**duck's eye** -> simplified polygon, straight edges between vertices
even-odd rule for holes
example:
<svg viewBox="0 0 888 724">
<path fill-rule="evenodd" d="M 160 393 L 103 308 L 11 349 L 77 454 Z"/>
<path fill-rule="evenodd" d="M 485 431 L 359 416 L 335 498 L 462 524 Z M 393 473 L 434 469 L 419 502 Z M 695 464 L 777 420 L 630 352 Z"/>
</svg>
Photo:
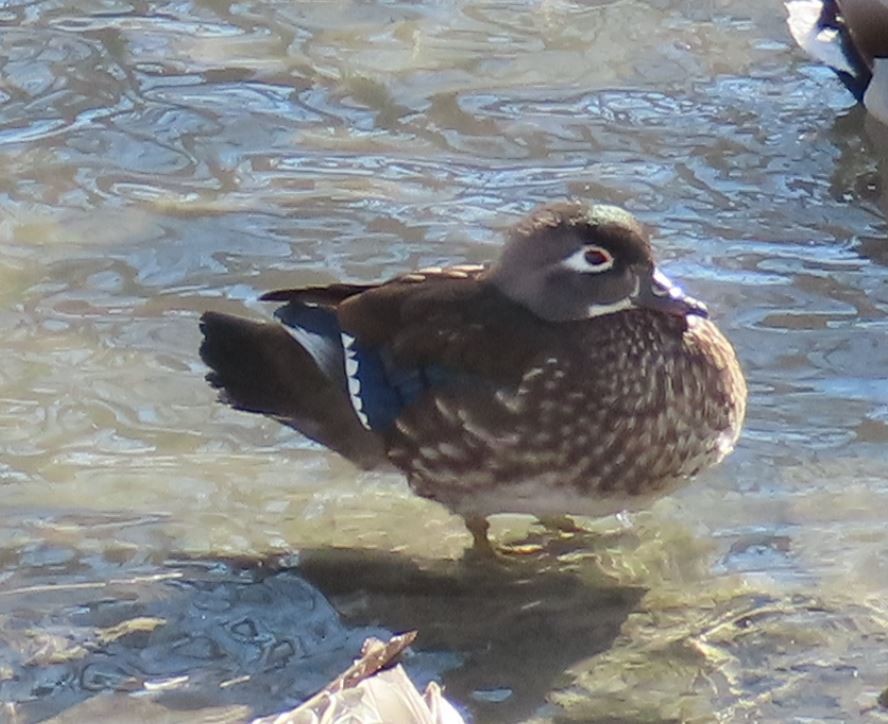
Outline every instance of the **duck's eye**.
<svg viewBox="0 0 888 724">
<path fill-rule="evenodd" d="M 612 257 L 609 253 L 602 249 L 597 247 L 587 247 L 584 251 L 584 260 L 592 267 L 597 268 L 611 265 L 613 261 Z"/>
<path fill-rule="evenodd" d="M 613 256 L 605 249 L 601 247 L 593 245 L 586 245 L 575 251 L 569 256 L 561 261 L 561 266 L 575 272 L 584 273 L 597 273 L 604 272 L 612 268 L 614 264 Z"/>
</svg>

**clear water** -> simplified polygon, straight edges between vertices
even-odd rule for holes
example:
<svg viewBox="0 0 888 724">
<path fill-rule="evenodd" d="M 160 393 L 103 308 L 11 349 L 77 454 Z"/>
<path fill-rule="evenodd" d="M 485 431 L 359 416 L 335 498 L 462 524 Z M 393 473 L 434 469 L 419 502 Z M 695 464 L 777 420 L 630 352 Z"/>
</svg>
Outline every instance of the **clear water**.
<svg viewBox="0 0 888 724">
<path fill-rule="evenodd" d="M 71 2 L 5 2 L 0 9 L 0 327 L 4 335 L 0 390 L 0 716 L 13 721 L 239 721 L 291 707 L 348 665 L 365 636 L 417 627 L 421 634 L 407 668 L 418 682 L 443 680 L 449 697 L 476 721 L 837 721 L 888 718 L 876 702 L 888 679 L 888 237 L 888 131 L 865 117 L 827 70 L 809 62 L 792 46 L 776 1 L 500 2 Z M 459 563 L 468 539 L 460 520 L 410 494 L 397 475 L 362 474 L 274 423 L 223 408 L 202 379 L 196 318 L 206 308 L 266 317 L 261 291 L 333 279 L 376 280 L 421 264 L 484 261 L 497 253 L 498 230 L 538 203 L 571 195 L 624 205 L 658 230 L 657 250 L 667 272 L 709 305 L 742 359 L 752 389 L 746 432 L 732 458 L 624 527 L 614 520 L 584 521 L 589 533 L 565 539 L 544 535 L 548 553 L 484 575 Z M 543 535 L 527 518 L 494 520 L 501 543 Z"/>
</svg>

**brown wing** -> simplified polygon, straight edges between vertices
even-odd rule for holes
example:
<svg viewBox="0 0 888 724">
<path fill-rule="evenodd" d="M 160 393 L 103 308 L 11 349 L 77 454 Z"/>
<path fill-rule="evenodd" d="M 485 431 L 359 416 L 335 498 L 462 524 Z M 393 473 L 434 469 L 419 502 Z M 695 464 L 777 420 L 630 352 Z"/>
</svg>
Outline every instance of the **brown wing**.
<svg viewBox="0 0 888 724">
<path fill-rule="evenodd" d="M 371 289 L 377 285 L 361 285 L 337 283 L 326 286 L 318 286 L 294 289 L 277 290 L 263 294 L 260 298 L 261 301 L 273 301 L 334 308 L 346 299 Z"/>
<path fill-rule="evenodd" d="M 558 326 L 539 319 L 529 311 L 504 296 L 485 280 L 481 269 L 465 274 L 458 269 L 457 275 L 451 270 L 415 273 L 347 297 L 339 306 L 338 317 L 342 330 L 355 338 L 361 347 L 383 351 L 396 367 L 406 369 L 434 366 L 455 374 L 464 374 L 502 384 L 517 384 L 529 364 L 545 350 L 558 343 Z"/>
</svg>

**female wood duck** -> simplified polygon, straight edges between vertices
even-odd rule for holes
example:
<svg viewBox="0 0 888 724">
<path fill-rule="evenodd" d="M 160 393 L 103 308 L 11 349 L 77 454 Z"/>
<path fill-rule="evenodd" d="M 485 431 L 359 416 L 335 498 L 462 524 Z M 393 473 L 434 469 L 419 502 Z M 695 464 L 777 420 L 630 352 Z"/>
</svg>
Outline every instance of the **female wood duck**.
<svg viewBox="0 0 888 724">
<path fill-rule="evenodd" d="M 814 58 L 832 67 L 857 100 L 865 105 L 870 114 L 882 122 L 888 124 L 888 0 L 792 0 L 786 3 L 790 31 L 797 43 Z"/>
<path fill-rule="evenodd" d="M 206 377 L 235 408 L 270 415 L 367 469 L 391 463 L 404 472 L 416 494 L 442 503 L 465 519 L 480 551 L 488 548 L 486 515 L 508 512 L 550 516 L 570 514 L 599 516 L 641 507 L 732 451 L 745 414 L 746 385 L 733 349 L 709 318 L 704 305 L 685 294 L 655 267 L 647 232 L 631 215 L 619 208 L 568 202 L 541 207 L 513 227 L 499 260 L 491 265 L 422 269 L 381 284 L 343 284 L 270 292 L 261 299 L 285 303 L 274 312 L 279 324 L 260 323 L 213 312 L 203 314 L 201 357 L 212 370 Z"/>
</svg>

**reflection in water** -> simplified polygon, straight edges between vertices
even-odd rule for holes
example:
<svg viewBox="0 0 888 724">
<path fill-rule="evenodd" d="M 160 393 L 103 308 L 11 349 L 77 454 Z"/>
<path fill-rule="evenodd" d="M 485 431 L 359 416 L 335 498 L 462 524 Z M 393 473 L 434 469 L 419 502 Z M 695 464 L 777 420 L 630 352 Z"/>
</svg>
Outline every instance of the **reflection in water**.
<svg viewBox="0 0 888 724">
<path fill-rule="evenodd" d="M 529 716 L 540 706 L 551 687 L 567 668 L 610 647 L 622 623 L 644 593 L 642 589 L 599 582 L 591 585 L 575 575 L 558 571 L 550 562 L 520 561 L 509 567 L 488 563 L 461 569 L 460 564 L 419 568 L 394 555 L 333 550 L 307 551 L 301 555 L 300 571 L 329 596 L 350 623 L 415 628 L 421 632 L 420 648 L 455 652 L 464 661 L 443 677 L 449 697 L 467 703 L 482 720 L 518 721 Z"/>
<path fill-rule="evenodd" d="M 796 50 L 773 0 L 701 3 L 691 0 L 584 2 L 325 3 L 107 0 L 100 3 L 40 0 L 2 4 L 0 39 L 0 326 L 5 331 L 0 381 L 0 607 L 0 701 L 16 701 L 26 720 L 63 710 L 76 722 L 125 707 L 157 719 L 186 709 L 193 718 L 244 719 L 247 709 L 281 710 L 301 693 L 294 619 L 317 620 L 329 643 L 306 632 L 302 641 L 337 673 L 363 639 L 350 625 L 422 629 L 414 671 L 445 680 L 480 721 L 537 718 L 764 721 L 848 719 L 874 712 L 888 669 L 884 632 L 888 583 L 884 514 L 888 501 L 888 334 L 884 146 L 867 120 L 827 69 Z M 662 267 L 703 300 L 736 348 L 750 385 L 748 424 L 733 456 L 614 537 L 577 536 L 574 548 L 546 538 L 544 555 L 486 582 L 454 563 L 468 543 L 460 522 L 437 505 L 418 499 L 394 476 L 362 473 L 268 423 L 220 408 L 203 380 L 196 320 L 203 309 L 267 318 L 255 299 L 266 289 L 386 278 L 407 268 L 493 259 L 495 234 L 535 205 L 570 195 L 626 207 L 656 230 Z M 540 643 L 544 684 L 534 685 L 519 631 L 539 625 L 553 640 Z M 266 573 L 254 563 L 302 551 L 321 592 L 287 567 Z M 521 541 L 527 520 L 493 520 L 498 540 Z M 381 591 L 353 558 L 393 587 Z M 345 589 L 338 566 L 363 585 Z M 325 596 L 353 623 L 341 624 Z M 373 551 L 398 551 L 382 563 Z"/>
<path fill-rule="evenodd" d="M 113 561 L 83 557 L 75 550 L 56 548 L 30 552 L 30 575 L 9 580 L 0 601 L 4 615 L 16 614 L 17 624 L 4 633 L 3 660 L 19 674 L 3 684 L 4 701 L 19 702 L 13 712 L 24 721 L 39 721 L 99 693 L 149 691 L 155 717 L 165 709 L 190 711 L 219 707 L 230 709 L 228 720 L 241 720 L 249 714 L 263 714 L 293 706 L 323 687 L 351 662 L 367 635 L 387 635 L 381 629 L 344 627 L 321 593 L 293 570 L 272 570 L 260 563 L 230 565 L 224 561 L 169 558 L 152 567 L 113 566 Z M 419 678 L 430 678 L 447 665 L 447 655 L 418 653 L 410 659 L 410 668 Z M 33 557 L 56 558 L 44 576 L 33 575 Z M 105 716 L 113 715 L 115 700 L 107 698 Z M 70 583 L 53 584 L 59 578 Z"/>
<path fill-rule="evenodd" d="M 861 107 L 857 106 L 846 115 L 838 117 L 829 133 L 831 139 L 840 149 L 841 157 L 832 179 L 832 192 L 838 198 L 851 201 L 885 218 L 888 213 L 888 125 L 867 117 Z M 880 251 L 876 252 L 875 261 L 885 264 L 888 233 L 882 227 L 879 238 Z M 861 134 L 861 122 L 865 132 Z"/>
<path fill-rule="evenodd" d="M 142 691 L 143 717 L 158 717 L 166 710 L 215 712 L 229 722 L 292 707 L 325 686 L 353 660 L 367 636 L 387 637 L 390 631 L 416 627 L 421 636 L 404 664 L 421 689 L 430 679 L 443 680 L 448 695 L 479 716 L 513 720 L 527 716 L 539 706 L 553 682 L 569 665 L 608 648 L 644 591 L 604 581 L 589 583 L 556 569 L 544 558 L 507 567 L 494 563 L 475 565 L 432 561 L 422 567 L 402 555 L 343 550 L 303 551 L 295 568 L 277 559 L 216 559 L 155 553 L 151 561 L 135 566 L 126 547 L 91 556 L 69 546 L 46 544 L 3 551 L 4 565 L 10 572 L 0 596 L 0 616 L 16 621 L 3 632 L 0 660 L 4 670 L 17 673 L 0 684 L 9 713 L 21 721 L 41 721 L 74 706 L 66 717 L 111 717 L 119 704 L 114 694 Z M 149 521 L 95 520 L 102 525 L 144 525 Z M 100 698 L 80 707 L 76 704 L 101 694 Z"/>
</svg>

